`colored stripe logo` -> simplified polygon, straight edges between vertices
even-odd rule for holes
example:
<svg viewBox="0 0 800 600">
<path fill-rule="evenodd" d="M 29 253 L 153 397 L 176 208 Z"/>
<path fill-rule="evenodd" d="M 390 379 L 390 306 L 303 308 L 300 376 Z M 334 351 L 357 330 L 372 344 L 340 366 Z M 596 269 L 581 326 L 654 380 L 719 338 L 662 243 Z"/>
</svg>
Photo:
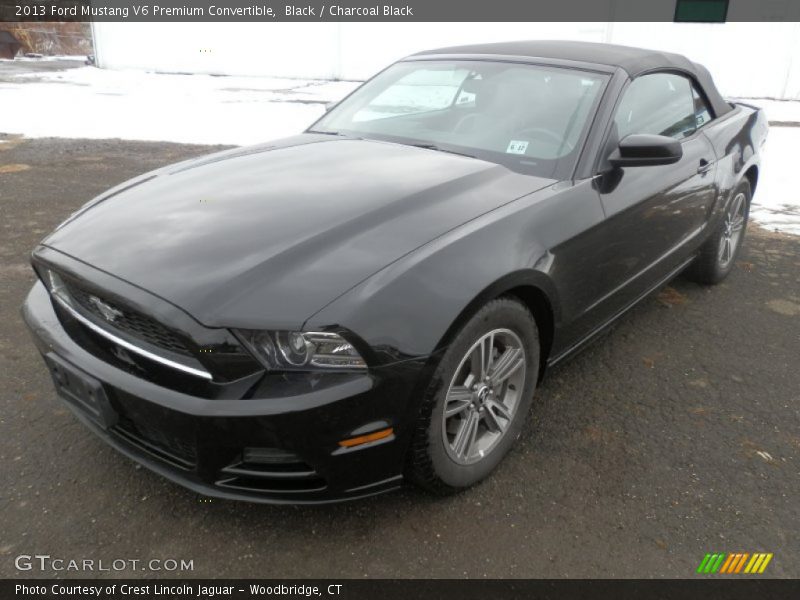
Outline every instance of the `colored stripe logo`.
<svg viewBox="0 0 800 600">
<path fill-rule="evenodd" d="M 700 574 L 763 574 L 767 566 L 773 557 L 773 553 L 707 553 L 698 567 L 696 572 Z"/>
</svg>

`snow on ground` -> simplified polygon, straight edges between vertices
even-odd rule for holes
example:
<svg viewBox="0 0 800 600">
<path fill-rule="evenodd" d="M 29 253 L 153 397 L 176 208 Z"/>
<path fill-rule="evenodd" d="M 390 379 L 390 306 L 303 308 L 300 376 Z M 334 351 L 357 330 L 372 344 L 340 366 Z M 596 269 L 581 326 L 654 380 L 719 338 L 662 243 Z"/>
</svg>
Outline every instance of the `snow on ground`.
<svg viewBox="0 0 800 600">
<path fill-rule="evenodd" d="M 22 62 L 46 62 L 69 61 L 79 61 L 83 62 L 87 59 L 87 55 L 58 55 L 54 56 L 42 56 L 34 57 L 18 56 L 12 59 L 0 58 L 0 63 L 15 62 L 17 63 Z"/>
<path fill-rule="evenodd" d="M 772 127 L 769 132 L 762 159 L 762 165 L 758 185 L 751 208 L 751 218 L 763 226 L 771 230 L 800 235 L 800 186 L 797 182 L 797 149 L 800 145 L 800 127 Z"/>
<path fill-rule="evenodd" d="M 767 229 L 800 235 L 800 188 L 795 179 L 797 164 L 797 149 L 800 145 L 800 101 L 790 101 L 763 99 L 741 99 L 742 102 L 763 108 L 769 122 L 786 124 L 791 126 L 771 126 L 764 149 L 758 186 L 751 208 L 751 218 Z"/>
<path fill-rule="evenodd" d="M 322 114 L 326 103 L 340 99 L 359 84 L 352 82 L 199 75 L 158 74 L 139 71 L 110 71 L 87 66 L 57 71 L 31 71 L 0 78 L 0 89 L 4 110 L 0 112 L 0 132 L 22 134 L 29 137 L 110 138 L 188 143 L 246 145 L 294 134 L 303 130 Z M 800 147 L 800 127 L 772 127 L 765 149 L 761 176 L 751 212 L 752 218 L 767 228 L 800 235 L 800 188 L 794 182 L 796 148 Z M 764 107 L 771 122 L 800 123 L 800 102 L 746 99 L 747 103 Z"/>
<path fill-rule="evenodd" d="M 338 99 L 355 87 L 356 83 L 241 77 L 218 77 L 207 75 L 171 75 L 132 71 L 111 71 L 87 66 L 59 71 L 23 73 L 0 81 L 4 109 L 0 115 L 0 131 L 23 134 L 30 137 L 115 138 L 189 143 L 246 145 L 286 136 L 302 131 L 323 113 L 325 103 Z"/>
</svg>

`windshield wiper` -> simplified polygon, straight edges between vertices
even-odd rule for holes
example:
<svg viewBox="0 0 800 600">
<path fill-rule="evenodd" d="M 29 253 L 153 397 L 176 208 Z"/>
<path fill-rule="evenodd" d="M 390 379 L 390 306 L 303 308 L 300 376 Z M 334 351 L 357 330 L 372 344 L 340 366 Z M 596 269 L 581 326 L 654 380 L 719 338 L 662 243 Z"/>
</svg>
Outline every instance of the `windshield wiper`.
<svg viewBox="0 0 800 600">
<path fill-rule="evenodd" d="M 326 135 L 345 137 L 351 137 L 341 132 L 336 131 L 332 131 L 310 130 L 310 129 L 306 132 L 310 133 Z"/>
<path fill-rule="evenodd" d="M 457 151 L 443 148 L 435 144 L 429 143 L 415 143 L 413 144 L 408 144 L 414 147 L 432 150 L 447 153 L 453 154 L 470 158 L 476 158 L 475 156 Z"/>
<path fill-rule="evenodd" d="M 363 140 L 364 138 L 362 137 L 338 131 L 329 131 L 311 130 L 307 130 L 307 133 L 326 135 L 344 138 L 344 139 L 349 140 Z"/>
</svg>

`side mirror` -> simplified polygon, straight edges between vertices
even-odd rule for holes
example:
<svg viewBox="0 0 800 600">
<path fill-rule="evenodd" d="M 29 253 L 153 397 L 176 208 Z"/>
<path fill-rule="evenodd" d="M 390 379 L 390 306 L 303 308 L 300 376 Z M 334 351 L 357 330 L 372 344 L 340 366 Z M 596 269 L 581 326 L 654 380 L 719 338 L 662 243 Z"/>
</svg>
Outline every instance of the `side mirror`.
<svg viewBox="0 0 800 600">
<path fill-rule="evenodd" d="M 325 104 L 325 112 L 328 112 L 334 108 L 338 103 L 339 102 L 330 102 Z"/>
<path fill-rule="evenodd" d="M 617 149 L 612 152 L 608 159 L 613 166 L 618 167 L 653 166 L 674 164 L 682 158 L 682 147 L 679 141 L 671 137 L 647 134 L 631 134 L 621 140 Z"/>
</svg>

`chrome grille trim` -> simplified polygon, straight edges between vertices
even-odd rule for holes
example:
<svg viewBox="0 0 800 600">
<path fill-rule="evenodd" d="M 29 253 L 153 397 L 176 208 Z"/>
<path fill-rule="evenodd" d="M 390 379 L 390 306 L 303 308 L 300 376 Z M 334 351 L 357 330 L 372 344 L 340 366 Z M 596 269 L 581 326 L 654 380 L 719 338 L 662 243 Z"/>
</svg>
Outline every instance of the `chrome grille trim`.
<svg viewBox="0 0 800 600">
<path fill-rule="evenodd" d="M 180 371 L 208 380 L 213 380 L 212 375 L 207 371 L 187 366 L 163 357 L 137 346 L 127 341 L 100 327 L 82 315 L 57 294 L 50 295 L 58 301 L 60 306 L 70 313 L 71 316 L 96 333 L 121 346 L 150 360 Z"/>
<path fill-rule="evenodd" d="M 71 281 L 62 279 L 65 297 L 73 307 L 81 311 L 86 317 L 98 317 L 99 322 L 103 327 L 105 322 L 109 322 L 109 329 L 127 339 L 134 338 L 130 341 L 136 345 L 141 341 L 146 343 L 145 348 L 152 346 L 156 348 L 155 352 L 159 354 L 161 349 L 186 356 L 192 357 L 192 353 L 175 333 L 157 321 L 137 311 L 106 300 L 85 289 Z M 100 307 L 102 304 L 115 313 L 115 318 L 109 319 Z"/>
</svg>

